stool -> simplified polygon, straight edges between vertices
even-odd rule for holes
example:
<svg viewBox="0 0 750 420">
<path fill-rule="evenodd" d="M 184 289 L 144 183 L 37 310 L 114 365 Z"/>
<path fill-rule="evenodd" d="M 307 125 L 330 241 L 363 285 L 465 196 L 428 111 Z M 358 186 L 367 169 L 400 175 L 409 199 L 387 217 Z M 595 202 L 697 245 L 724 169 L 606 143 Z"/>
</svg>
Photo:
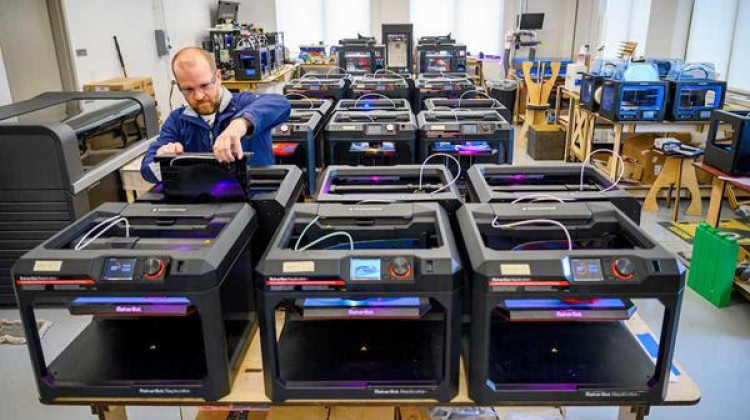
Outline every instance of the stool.
<svg viewBox="0 0 750 420">
<path fill-rule="evenodd" d="M 702 201 L 693 163 L 698 156 L 670 155 L 666 155 L 660 150 L 652 149 L 654 153 L 665 157 L 664 165 L 660 173 L 652 185 L 644 201 L 643 210 L 653 212 L 658 211 L 659 207 L 657 201 L 658 192 L 663 188 L 669 186 L 670 190 L 667 196 L 667 206 L 669 207 L 672 194 L 672 185 L 676 194 L 673 216 L 673 222 L 678 220 L 680 196 L 683 185 L 683 181 L 691 196 L 691 202 L 685 212 L 686 215 L 695 216 L 700 216 L 702 213 Z"/>
</svg>

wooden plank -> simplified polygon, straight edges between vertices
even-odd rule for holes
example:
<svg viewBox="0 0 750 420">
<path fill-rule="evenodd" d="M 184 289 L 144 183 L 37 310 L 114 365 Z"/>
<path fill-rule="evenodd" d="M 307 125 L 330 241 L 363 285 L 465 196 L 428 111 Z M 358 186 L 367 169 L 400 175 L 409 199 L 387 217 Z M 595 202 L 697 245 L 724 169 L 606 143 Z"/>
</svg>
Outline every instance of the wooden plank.
<svg viewBox="0 0 750 420">
<path fill-rule="evenodd" d="M 297 407 L 275 406 L 270 409 L 266 420 L 297 420 L 301 419 L 314 420 L 327 420 L 329 417 L 329 408 L 324 406 L 307 406 Z"/>
<path fill-rule="evenodd" d="M 395 420 L 396 416 L 396 406 L 364 406 L 360 407 L 342 406 L 333 406 L 330 411 L 329 420 Z"/>
</svg>

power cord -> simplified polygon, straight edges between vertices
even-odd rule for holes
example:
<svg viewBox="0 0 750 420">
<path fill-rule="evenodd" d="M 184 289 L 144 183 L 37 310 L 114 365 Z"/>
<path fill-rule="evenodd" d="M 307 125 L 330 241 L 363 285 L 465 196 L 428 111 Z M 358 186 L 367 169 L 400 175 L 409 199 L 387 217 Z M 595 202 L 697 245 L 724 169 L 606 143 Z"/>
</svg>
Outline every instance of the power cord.
<svg viewBox="0 0 750 420">
<path fill-rule="evenodd" d="M 582 191 L 584 184 L 584 172 L 586 167 L 586 163 L 589 162 L 593 155 L 600 153 L 608 153 L 612 155 L 620 161 L 620 172 L 618 176 L 614 182 L 608 187 L 602 190 L 601 193 L 606 192 L 610 190 L 615 188 L 619 183 L 624 175 L 625 169 L 625 163 L 620 155 L 611 150 L 605 149 L 598 149 L 589 153 L 585 160 L 583 162 L 581 167 L 580 178 L 580 186 L 579 190 Z"/>
<path fill-rule="evenodd" d="M 506 229 L 510 228 L 524 225 L 537 224 L 549 224 L 557 226 L 561 228 L 565 234 L 568 244 L 568 250 L 572 252 L 573 248 L 572 239 L 568 229 L 563 224 L 558 221 L 553 220 L 549 219 L 532 219 L 515 222 L 511 223 L 503 224 L 498 224 L 498 219 L 500 218 L 500 214 L 493 219 L 491 226 L 494 228 Z"/>
<path fill-rule="evenodd" d="M 426 163 L 431 159 L 438 156 L 446 157 L 452 159 L 456 163 L 457 169 L 457 175 L 452 180 L 442 187 L 430 193 L 432 195 L 439 193 L 446 189 L 451 187 L 457 181 L 461 174 L 461 166 L 459 160 L 452 156 L 448 154 L 442 153 L 437 153 L 429 156 L 425 159 L 421 165 L 420 169 L 419 180 L 419 190 L 423 189 L 422 188 L 423 182 L 423 174 L 425 167 Z"/>
</svg>

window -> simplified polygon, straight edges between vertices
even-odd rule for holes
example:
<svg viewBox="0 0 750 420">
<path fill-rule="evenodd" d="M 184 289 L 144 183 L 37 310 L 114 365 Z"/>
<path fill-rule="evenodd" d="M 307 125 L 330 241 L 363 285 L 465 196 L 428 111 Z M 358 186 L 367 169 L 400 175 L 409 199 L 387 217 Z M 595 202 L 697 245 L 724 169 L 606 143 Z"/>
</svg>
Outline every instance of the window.
<svg viewBox="0 0 750 420">
<path fill-rule="evenodd" d="M 750 22 L 750 0 L 741 0 L 736 18 L 736 22 L 734 38 L 732 45 L 731 59 L 727 76 L 728 86 L 745 91 L 750 93 L 750 25 L 744 24 L 740 25 L 739 22 Z"/>
<path fill-rule="evenodd" d="M 696 0 L 693 9 L 693 16 L 690 29 L 690 35 L 686 55 L 686 62 L 703 62 L 714 63 L 721 79 L 726 79 L 733 36 L 734 25 L 737 9 L 738 0 Z"/>
<path fill-rule="evenodd" d="M 327 45 L 337 45 L 339 39 L 356 37 L 357 33 L 365 35 L 371 35 L 370 24 L 370 0 L 276 0 L 277 29 L 284 32 L 286 48 L 289 48 L 291 57 L 296 57 L 299 51 L 299 46 L 313 44 L 323 41 Z"/>
<path fill-rule="evenodd" d="M 616 57 L 622 41 L 632 41 L 638 43 L 636 55 L 640 55 L 644 53 L 646 45 L 646 39 L 650 14 L 651 4 L 651 0 L 608 0 L 605 17 L 606 21 L 605 27 L 604 42 L 605 48 L 603 56 L 608 58 L 612 58 Z"/>
<path fill-rule="evenodd" d="M 410 16 L 414 25 L 415 37 L 440 35 L 444 35 L 450 32 L 457 41 L 466 45 L 469 52 L 474 55 L 480 52 L 488 54 L 497 54 L 501 53 L 503 46 L 505 0 L 410 0 Z M 477 30 L 477 28 L 491 28 L 489 29 Z"/>
</svg>

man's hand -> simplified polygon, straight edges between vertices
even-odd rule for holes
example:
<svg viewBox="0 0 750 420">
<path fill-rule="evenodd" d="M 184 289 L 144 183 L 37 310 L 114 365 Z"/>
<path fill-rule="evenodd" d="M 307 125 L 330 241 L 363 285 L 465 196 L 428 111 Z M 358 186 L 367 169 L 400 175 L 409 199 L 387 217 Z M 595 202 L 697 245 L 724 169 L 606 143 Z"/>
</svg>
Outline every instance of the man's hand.
<svg viewBox="0 0 750 420">
<path fill-rule="evenodd" d="M 161 146 L 158 150 L 157 148 L 156 156 L 171 155 L 180 155 L 184 153 L 184 149 L 181 143 L 174 142 Z"/>
<path fill-rule="evenodd" d="M 217 137 L 213 147 L 213 151 L 216 158 L 221 162 L 232 162 L 236 159 L 242 158 L 243 152 L 241 142 L 242 137 L 247 133 L 250 123 L 243 118 L 237 118 L 232 120 L 225 130 Z"/>
</svg>

